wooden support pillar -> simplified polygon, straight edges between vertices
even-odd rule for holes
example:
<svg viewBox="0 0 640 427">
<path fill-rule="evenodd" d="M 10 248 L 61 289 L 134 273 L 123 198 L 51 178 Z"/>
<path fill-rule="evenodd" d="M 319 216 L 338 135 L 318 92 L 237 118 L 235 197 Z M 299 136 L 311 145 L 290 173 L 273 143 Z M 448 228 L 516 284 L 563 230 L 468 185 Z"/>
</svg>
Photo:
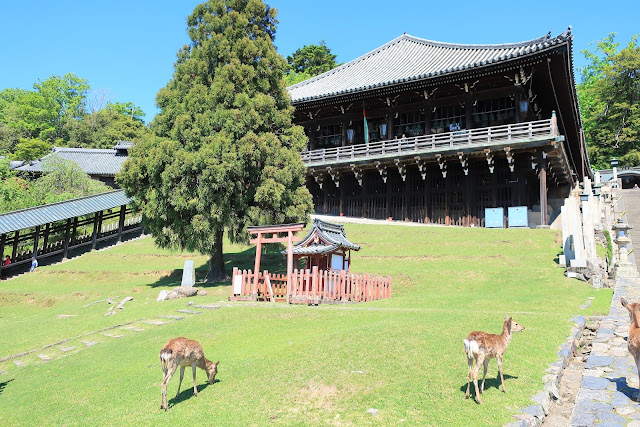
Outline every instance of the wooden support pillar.
<svg viewBox="0 0 640 427">
<path fill-rule="evenodd" d="M 471 96 L 470 94 L 466 96 L 465 103 L 465 128 L 468 129 L 472 129 L 472 125 L 473 101 Z"/>
<path fill-rule="evenodd" d="M 391 217 L 391 187 L 389 182 L 388 179 L 385 185 L 385 219 L 387 219 Z"/>
<path fill-rule="evenodd" d="M 327 184 L 326 182 L 325 187 L 323 190 L 323 214 L 327 214 L 328 212 L 328 182 Z"/>
<path fill-rule="evenodd" d="M 445 185 L 445 225 L 447 226 L 451 225 L 451 217 L 450 213 L 451 197 L 452 186 L 451 182 L 452 178 L 448 178 L 444 177 Z"/>
<path fill-rule="evenodd" d="M 93 226 L 92 239 L 92 244 L 91 248 L 92 250 L 96 248 L 97 239 L 98 231 L 98 226 L 100 215 L 101 212 L 96 212 L 94 216 Z"/>
<path fill-rule="evenodd" d="M 69 244 L 70 232 L 71 225 L 71 221 L 70 217 L 67 221 L 65 229 L 65 233 L 63 247 L 63 259 L 67 259 L 68 255 Z"/>
<path fill-rule="evenodd" d="M 16 230 L 14 233 L 14 237 L 12 253 L 11 259 L 12 263 L 16 261 L 18 245 L 20 230 Z"/>
<path fill-rule="evenodd" d="M 40 232 L 40 226 L 36 226 L 35 229 L 34 238 L 34 242 L 32 254 L 32 257 L 37 257 L 38 255 L 38 247 Z"/>
<path fill-rule="evenodd" d="M 316 129 L 317 125 L 315 121 L 312 121 L 309 130 L 309 150 L 315 150 L 316 144 Z"/>
<path fill-rule="evenodd" d="M 3 233 L 0 238 L 0 261 L 3 265 L 5 257 L 4 252 L 6 240 L 6 233 Z"/>
<path fill-rule="evenodd" d="M 258 281 L 260 265 L 261 255 L 262 238 L 262 234 L 263 233 L 259 232 L 257 238 L 256 247 L 256 251 L 254 267 L 254 277 L 252 289 L 252 300 L 255 301 L 257 300 L 257 293 Z"/>
<path fill-rule="evenodd" d="M 339 212 L 340 216 L 343 216 L 344 214 L 344 209 L 343 211 L 344 203 L 344 195 L 343 188 L 339 186 L 335 187 L 337 188 L 339 200 Z"/>
<path fill-rule="evenodd" d="M 78 217 L 75 217 L 73 223 L 73 225 L 71 237 L 71 246 L 74 246 L 76 242 L 76 237 L 78 222 Z"/>
<path fill-rule="evenodd" d="M 287 249 L 287 296 L 286 298 L 288 303 L 290 298 L 292 285 L 291 280 L 293 272 L 293 232 L 288 230 Z"/>
<path fill-rule="evenodd" d="M 341 127 L 341 143 L 342 147 L 347 146 L 347 135 L 346 130 L 348 126 L 348 121 L 346 117 L 347 116 L 342 116 Z"/>
<path fill-rule="evenodd" d="M 387 132 L 388 136 L 387 140 L 393 140 L 398 135 L 395 135 L 395 114 L 398 114 L 394 111 L 390 111 L 387 118 L 387 122 L 388 128 Z"/>
<path fill-rule="evenodd" d="M 543 153 L 540 163 L 540 195 L 541 221 L 541 225 L 545 227 L 548 223 L 547 214 L 547 181 L 546 177 L 547 171 L 547 161 L 545 153 Z"/>
<path fill-rule="evenodd" d="M 522 98 L 522 94 L 520 90 L 516 88 L 514 96 L 515 108 L 515 123 L 520 123 L 523 121 L 522 118 L 522 114 L 520 109 L 520 105 Z"/>
<path fill-rule="evenodd" d="M 50 231 L 50 229 L 51 223 L 47 223 L 45 229 L 43 237 L 43 252 L 46 252 L 46 248 L 47 248 Z"/>
<path fill-rule="evenodd" d="M 122 234 L 124 226 L 126 211 L 126 205 L 122 205 L 120 209 L 119 219 L 118 228 L 117 241 L 120 242 L 122 241 Z"/>
<path fill-rule="evenodd" d="M 466 217 L 464 226 L 470 227 L 473 220 L 473 216 L 471 211 L 472 207 L 472 203 L 471 199 L 473 194 L 472 187 L 474 170 L 473 170 L 467 166 L 469 172 L 464 178 L 464 192 Z"/>
<path fill-rule="evenodd" d="M 368 180 L 366 177 L 366 173 L 362 171 L 362 193 L 361 191 L 362 197 L 362 217 L 366 219 L 368 212 Z"/>
</svg>

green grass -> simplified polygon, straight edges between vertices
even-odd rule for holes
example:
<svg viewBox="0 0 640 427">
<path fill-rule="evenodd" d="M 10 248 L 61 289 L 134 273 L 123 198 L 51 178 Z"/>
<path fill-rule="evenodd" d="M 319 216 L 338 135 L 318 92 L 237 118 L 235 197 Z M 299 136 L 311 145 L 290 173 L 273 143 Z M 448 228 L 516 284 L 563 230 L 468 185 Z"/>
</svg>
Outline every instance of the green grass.
<svg viewBox="0 0 640 427">
<path fill-rule="evenodd" d="M 369 303 L 319 307 L 237 303 L 157 327 L 136 321 L 176 313 L 188 303 L 225 303 L 230 291 L 229 283 L 206 287 L 207 296 L 156 303 L 157 292 L 179 284 L 184 259 L 195 259 L 198 278 L 204 277 L 206 257 L 156 249 L 150 238 L 137 240 L 0 283 L 0 314 L 1 358 L 71 338 L 61 346 L 77 348 L 66 353 L 56 346 L 17 358 L 28 366 L 18 368 L 11 360 L 0 364 L 0 425 L 190 425 L 207 423 L 217 425 L 356 425 L 368 423 L 387 425 L 469 425 L 500 425 L 511 420 L 510 416 L 531 403 L 528 399 L 541 388 L 545 368 L 556 359 L 557 346 L 568 336 L 573 315 L 607 314 L 612 290 L 595 290 L 582 282 L 564 277 L 555 260 L 560 250 L 558 233 L 547 230 L 501 230 L 357 225 L 347 224 L 347 236 L 363 248 L 353 255 L 352 271 L 393 276 L 393 298 Z M 467 365 L 461 342 L 472 329 L 500 333 L 504 313 L 513 316 L 527 330 L 514 336 L 503 363 L 508 394 L 500 392 L 496 361 L 491 361 L 483 405 L 464 399 Z M 200 397 L 193 397 L 189 370 L 185 375 L 180 396 L 174 400 L 178 376 L 168 384 L 169 412 L 159 411 L 161 374 L 157 352 L 175 335 L 200 340 L 209 359 L 220 360 L 218 383 L 207 386 L 205 372 L 197 371 Z M 250 246 L 225 245 L 227 267 L 252 268 L 254 251 Z M 115 295 L 135 298 L 114 316 L 106 316 L 108 303 L 86 304 Z M 269 247 L 263 259 L 263 267 L 271 271 L 284 270 L 284 259 L 277 247 Z M 117 328 L 108 332 L 125 335 L 119 340 L 91 332 L 130 322 L 144 332 Z M 587 310 L 578 308 L 591 296 L 596 298 Z M 37 354 L 47 354 L 54 359 L 44 364 Z M 366 412 L 370 407 L 380 409 L 376 418 Z M 82 339 L 100 342 L 85 349 Z M 76 315 L 58 319 L 59 314 Z"/>
</svg>

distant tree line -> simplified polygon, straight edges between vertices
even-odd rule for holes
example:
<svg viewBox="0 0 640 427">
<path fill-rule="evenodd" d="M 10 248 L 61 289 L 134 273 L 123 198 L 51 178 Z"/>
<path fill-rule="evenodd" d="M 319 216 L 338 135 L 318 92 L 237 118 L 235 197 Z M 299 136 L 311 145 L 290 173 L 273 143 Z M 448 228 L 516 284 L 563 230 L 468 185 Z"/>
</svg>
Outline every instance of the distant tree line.
<svg viewBox="0 0 640 427">
<path fill-rule="evenodd" d="M 581 71 L 581 82 L 577 87 L 582 116 L 584 132 L 590 161 L 594 170 L 610 168 L 610 159 L 617 158 L 624 166 L 640 166 L 640 48 L 637 44 L 638 35 L 633 36 L 624 48 L 620 49 L 620 43 L 615 41 L 615 33 L 611 34 L 597 43 L 594 50 L 587 49 L 582 52 L 590 62 Z"/>
<path fill-rule="evenodd" d="M 108 102 L 103 105 L 103 101 L 97 99 L 89 109 L 88 95 L 90 88 L 88 81 L 68 72 L 65 76 L 53 76 L 33 84 L 33 90 L 11 88 L 0 90 L 0 155 L 14 159 L 27 161 L 39 158 L 48 153 L 54 145 L 59 146 L 94 148 L 110 148 L 119 140 L 137 140 L 148 132 L 143 120 L 144 112 L 130 102 Z"/>
</svg>

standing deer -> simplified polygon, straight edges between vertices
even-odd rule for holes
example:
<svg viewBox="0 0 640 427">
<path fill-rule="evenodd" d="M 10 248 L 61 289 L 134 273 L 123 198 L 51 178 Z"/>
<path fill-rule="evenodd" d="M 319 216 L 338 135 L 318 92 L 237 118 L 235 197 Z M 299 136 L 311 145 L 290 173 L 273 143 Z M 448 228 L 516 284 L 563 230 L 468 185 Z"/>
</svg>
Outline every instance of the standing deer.
<svg viewBox="0 0 640 427">
<path fill-rule="evenodd" d="M 214 363 L 206 359 L 201 345 L 197 341 L 179 337 L 170 340 L 162 349 L 159 354 L 163 372 L 161 409 L 167 410 L 166 388 L 169 381 L 174 374 L 179 365 L 180 369 L 180 380 L 176 397 L 178 397 L 186 366 L 191 366 L 193 371 L 194 391 L 194 395 L 198 396 L 196 384 L 196 367 L 205 370 L 207 373 L 209 382 L 213 385 L 217 371 L 219 361 Z"/>
<path fill-rule="evenodd" d="M 628 346 L 628 350 L 634 359 L 639 372 L 639 381 L 640 379 L 640 315 L 639 308 L 640 304 L 636 303 L 629 303 L 622 297 L 619 302 L 629 311 L 630 320 L 629 333 L 627 340 Z M 637 397 L 637 401 L 640 402 L 640 390 Z"/>
<path fill-rule="evenodd" d="M 524 331 L 524 327 L 520 325 L 511 318 L 505 315 L 502 334 L 498 335 L 479 331 L 474 331 L 470 333 L 464 341 L 465 352 L 468 359 L 468 381 L 466 393 L 466 398 L 470 398 L 470 382 L 473 380 L 476 396 L 476 400 L 479 404 L 483 403 L 479 394 L 484 392 L 485 379 L 489 362 L 493 358 L 497 359 L 502 386 L 502 390 L 506 393 L 506 390 L 503 377 L 502 362 L 503 355 L 511 340 L 513 332 Z M 482 363 L 484 368 L 482 384 L 479 391 L 477 380 L 479 368 Z M 472 368 L 474 358 L 476 366 Z"/>
</svg>

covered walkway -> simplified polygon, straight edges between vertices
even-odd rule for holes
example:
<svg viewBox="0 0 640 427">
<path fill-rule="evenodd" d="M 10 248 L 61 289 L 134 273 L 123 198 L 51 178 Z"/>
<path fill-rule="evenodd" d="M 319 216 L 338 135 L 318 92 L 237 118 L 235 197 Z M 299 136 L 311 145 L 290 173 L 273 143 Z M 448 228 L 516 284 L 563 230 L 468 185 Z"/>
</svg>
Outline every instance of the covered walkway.
<svg viewBox="0 0 640 427">
<path fill-rule="evenodd" d="M 32 256 L 39 260 L 61 254 L 63 259 L 68 257 L 69 251 L 80 248 L 95 249 L 97 244 L 110 239 L 118 242 L 122 240 L 124 234 L 142 231 L 142 218 L 129 207 L 133 200 L 125 195 L 123 190 L 115 190 L 109 192 L 31 208 L 0 214 L 0 251 L 3 260 L 0 269 L 4 278 L 6 274 L 5 270 L 13 270 L 20 266 L 30 265 Z"/>
</svg>

